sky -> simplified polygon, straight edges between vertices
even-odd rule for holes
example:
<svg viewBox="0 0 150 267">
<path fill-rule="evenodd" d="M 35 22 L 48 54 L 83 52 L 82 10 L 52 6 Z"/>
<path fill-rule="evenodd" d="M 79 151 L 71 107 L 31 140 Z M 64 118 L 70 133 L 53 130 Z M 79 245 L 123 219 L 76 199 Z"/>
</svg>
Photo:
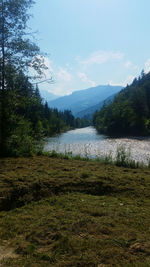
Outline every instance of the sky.
<svg viewBox="0 0 150 267">
<path fill-rule="evenodd" d="M 29 24 L 31 31 L 36 32 L 34 41 L 38 44 L 42 52 L 47 53 L 44 57 L 45 63 L 48 68 L 44 73 L 46 79 L 53 76 L 54 84 L 44 83 L 39 85 L 40 90 L 46 90 L 57 95 L 67 95 L 74 91 L 105 84 L 126 86 L 131 83 L 134 78 L 139 76 L 143 68 L 146 74 L 150 69 L 150 29 L 149 24 L 150 0 L 57 0 L 36 0 L 34 5 L 29 12 L 34 16 L 30 20 Z"/>
</svg>

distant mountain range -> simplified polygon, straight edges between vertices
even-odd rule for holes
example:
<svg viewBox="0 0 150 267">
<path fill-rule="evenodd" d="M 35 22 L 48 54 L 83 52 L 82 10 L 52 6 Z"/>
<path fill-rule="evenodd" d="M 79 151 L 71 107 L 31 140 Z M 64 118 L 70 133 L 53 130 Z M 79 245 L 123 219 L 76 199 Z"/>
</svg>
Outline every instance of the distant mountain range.
<svg viewBox="0 0 150 267">
<path fill-rule="evenodd" d="M 53 108 L 57 108 L 57 109 L 62 111 L 66 109 L 67 109 L 71 110 L 74 116 L 84 117 L 88 114 L 93 114 L 96 110 L 101 108 L 105 100 L 109 98 L 110 96 L 110 99 L 122 89 L 122 87 L 120 86 L 102 85 L 90 88 L 84 90 L 76 91 L 69 95 L 61 97 L 51 101 L 48 101 L 49 107 Z"/>
<path fill-rule="evenodd" d="M 47 101 L 51 101 L 56 99 L 60 97 L 59 95 L 56 95 L 52 93 L 45 90 L 40 90 L 40 94 L 43 99 Z"/>
<path fill-rule="evenodd" d="M 107 106 L 110 102 L 112 102 L 116 94 L 113 94 L 113 95 L 107 98 L 103 101 L 102 101 L 99 103 L 89 108 L 79 112 L 76 114 L 77 117 L 82 118 L 92 119 L 93 114 L 98 110 L 99 111 L 102 107 L 104 104 L 104 102 Z"/>
</svg>

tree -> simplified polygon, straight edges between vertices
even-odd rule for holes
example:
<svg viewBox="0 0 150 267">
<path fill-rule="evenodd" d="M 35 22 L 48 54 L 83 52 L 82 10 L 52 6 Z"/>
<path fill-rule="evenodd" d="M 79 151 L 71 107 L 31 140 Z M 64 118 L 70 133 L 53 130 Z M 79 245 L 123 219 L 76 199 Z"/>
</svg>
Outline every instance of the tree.
<svg viewBox="0 0 150 267">
<path fill-rule="evenodd" d="M 0 0 L 0 155 L 2 155 L 4 147 L 3 147 L 5 136 L 5 111 L 6 105 L 5 100 L 6 90 L 13 89 L 13 85 L 11 82 L 11 88 L 9 86 L 7 75 L 9 68 L 9 76 L 11 76 L 10 69 L 12 72 L 15 68 L 15 72 L 20 70 L 25 71 L 29 67 L 34 68 L 40 76 L 42 73 L 42 68 L 45 68 L 43 58 L 39 56 L 40 50 L 38 46 L 30 40 L 29 36 L 31 36 L 27 34 L 27 22 L 30 16 L 28 13 L 28 9 L 31 7 L 34 2 L 33 0 Z"/>
<path fill-rule="evenodd" d="M 1 0 L 0 9 L 0 33 L 1 31 L 0 45 L 2 64 L 2 82 L 4 82 L 5 68 L 6 62 L 10 62 L 18 68 L 21 69 L 30 66 L 34 67 L 40 74 L 41 67 L 44 67 L 42 57 L 39 56 L 40 50 L 38 46 L 29 39 L 30 34 L 27 34 L 27 22 L 30 16 L 28 13 L 28 9 L 31 7 L 34 2 L 33 0 Z"/>
<path fill-rule="evenodd" d="M 42 76 L 42 70 L 46 68 L 44 64 L 44 58 L 40 54 L 40 49 L 29 39 L 30 35 L 27 34 L 27 22 L 30 16 L 28 10 L 34 2 L 33 0 L 0 0 L 0 156 L 27 156 L 37 152 L 39 140 L 45 136 L 52 135 L 60 132 L 75 126 L 75 119 L 69 110 L 63 113 L 62 113 L 55 109 L 50 109 L 47 103 L 44 103 L 40 95 L 37 84 L 35 89 L 33 82 L 32 84 L 26 72 L 30 66 L 35 69 L 40 77 Z M 44 80 L 37 83 L 45 82 L 48 80 Z M 52 79 L 48 79 L 49 82 L 53 82 Z"/>
</svg>

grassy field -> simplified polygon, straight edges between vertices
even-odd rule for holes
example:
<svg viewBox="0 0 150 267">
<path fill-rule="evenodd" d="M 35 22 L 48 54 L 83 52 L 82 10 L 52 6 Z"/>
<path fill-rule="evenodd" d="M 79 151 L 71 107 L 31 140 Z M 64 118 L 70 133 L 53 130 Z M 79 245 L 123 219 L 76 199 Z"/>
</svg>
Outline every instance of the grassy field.
<svg viewBox="0 0 150 267">
<path fill-rule="evenodd" d="M 147 168 L 132 169 L 101 164 L 97 162 L 68 159 L 54 158 L 40 156 L 31 158 L 8 158 L 0 160 L 0 266 L 34 266 L 36 267 L 41 266 L 45 267 L 50 266 L 95 267 L 118 266 L 150 266 L 150 170 Z"/>
</svg>

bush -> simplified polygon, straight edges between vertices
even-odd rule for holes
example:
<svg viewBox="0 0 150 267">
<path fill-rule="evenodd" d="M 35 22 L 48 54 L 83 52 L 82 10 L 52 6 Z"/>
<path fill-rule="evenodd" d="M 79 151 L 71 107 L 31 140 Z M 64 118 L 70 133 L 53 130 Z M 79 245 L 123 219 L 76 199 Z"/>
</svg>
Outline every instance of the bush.
<svg viewBox="0 0 150 267">
<path fill-rule="evenodd" d="M 35 153 L 36 149 L 36 146 L 34 140 L 32 136 L 32 130 L 31 132 L 30 122 L 26 121 L 28 120 L 20 119 L 18 123 L 18 125 L 6 141 L 5 148 L 6 146 L 6 156 L 31 156 Z"/>
</svg>

